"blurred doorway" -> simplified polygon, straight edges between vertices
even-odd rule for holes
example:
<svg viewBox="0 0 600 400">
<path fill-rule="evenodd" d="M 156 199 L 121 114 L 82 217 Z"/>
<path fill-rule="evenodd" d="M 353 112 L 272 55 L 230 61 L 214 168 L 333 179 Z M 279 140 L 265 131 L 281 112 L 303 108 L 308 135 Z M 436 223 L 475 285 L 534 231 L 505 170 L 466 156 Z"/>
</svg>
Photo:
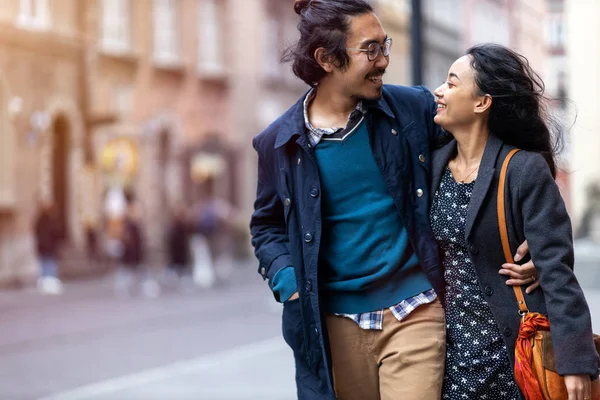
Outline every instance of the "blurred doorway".
<svg viewBox="0 0 600 400">
<path fill-rule="evenodd" d="M 53 198 L 56 208 L 61 228 L 61 239 L 65 240 L 69 239 L 69 205 L 69 161 L 70 149 L 70 127 L 67 119 L 63 116 L 59 116 L 54 121 L 52 127 L 52 188 Z"/>
<path fill-rule="evenodd" d="M 158 142 L 158 153 L 157 157 L 158 165 L 158 186 L 159 184 L 158 193 L 159 210 L 165 211 L 163 214 L 163 223 L 167 223 L 167 217 L 169 208 L 171 205 L 169 201 L 169 194 L 170 172 L 169 170 L 171 158 L 171 134 L 166 128 L 160 131 Z"/>
</svg>

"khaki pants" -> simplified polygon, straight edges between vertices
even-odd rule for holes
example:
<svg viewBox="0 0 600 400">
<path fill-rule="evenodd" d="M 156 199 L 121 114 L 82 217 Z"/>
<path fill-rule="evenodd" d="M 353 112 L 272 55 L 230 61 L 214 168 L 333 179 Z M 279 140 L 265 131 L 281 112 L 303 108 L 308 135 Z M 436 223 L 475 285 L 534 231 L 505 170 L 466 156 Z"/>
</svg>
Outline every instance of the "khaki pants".
<svg viewBox="0 0 600 400">
<path fill-rule="evenodd" d="M 331 349 L 335 391 L 339 400 L 440 400 L 443 381 L 445 361 L 445 320 L 444 311 L 438 299 L 432 303 L 419 306 L 401 321 L 397 320 L 389 309 L 385 309 L 383 317 L 383 330 L 364 330 L 349 318 L 326 314 L 326 320 Z"/>
</svg>

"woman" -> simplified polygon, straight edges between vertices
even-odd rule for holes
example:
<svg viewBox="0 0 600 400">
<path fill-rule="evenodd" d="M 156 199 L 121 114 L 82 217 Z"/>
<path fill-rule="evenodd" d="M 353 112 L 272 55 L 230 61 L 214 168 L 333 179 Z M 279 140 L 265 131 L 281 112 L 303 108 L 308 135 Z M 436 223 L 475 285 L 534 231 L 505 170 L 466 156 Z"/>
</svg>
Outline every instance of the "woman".
<svg viewBox="0 0 600 400">
<path fill-rule="evenodd" d="M 597 378 L 598 364 L 592 337 L 590 313 L 581 289 L 573 273 L 573 247 L 570 221 L 554 179 L 556 172 L 550 122 L 545 117 L 543 106 L 543 84 L 524 57 L 500 45 L 482 44 L 470 49 L 450 67 L 447 79 L 434 93 L 438 98 L 436 123 L 452 134 L 454 140 L 433 154 L 432 204 L 430 214 L 431 224 L 442 253 L 446 284 L 447 355 L 443 399 L 521 399 L 522 395 L 514 379 L 513 370 L 515 345 L 520 323 L 514 292 L 497 269 L 504 261 L 497 220 L 496 197 L 500 170 L 506 154 L 515 147 L 523 149 L 512 158 L 507 174 L 506 209 L 512 250 L 527 237 L 531 256 L 535 263 L 542 289 L 526 296 L 529 309 L 549 316 L 555 349 L 557 372 L 563 375 L 570 394 L 569 400 L 591 399 L 590 377 Z"/>
</svg>

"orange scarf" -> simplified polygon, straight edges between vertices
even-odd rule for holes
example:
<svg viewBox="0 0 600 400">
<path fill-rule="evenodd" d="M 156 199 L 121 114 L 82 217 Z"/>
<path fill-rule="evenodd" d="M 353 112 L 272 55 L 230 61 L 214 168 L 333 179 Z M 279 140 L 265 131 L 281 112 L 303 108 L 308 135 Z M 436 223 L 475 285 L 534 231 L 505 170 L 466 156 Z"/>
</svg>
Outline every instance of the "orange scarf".
<svg viewBox="0 0 600 400">
<path fill-rule="evenodd" d="M 518 385 L 524 395 L 526 400 L 542 400 L 544 399 L 540 389 L 539 384 L 532 370 L 532 341 L 535 335 L 538 330 L 550 330 L 548 318 L 538 313 L 528 313 L 525 317 L 520 326 L 519 334 L 516 342 L 515 353 L 515 378 Z"/>
</svg>

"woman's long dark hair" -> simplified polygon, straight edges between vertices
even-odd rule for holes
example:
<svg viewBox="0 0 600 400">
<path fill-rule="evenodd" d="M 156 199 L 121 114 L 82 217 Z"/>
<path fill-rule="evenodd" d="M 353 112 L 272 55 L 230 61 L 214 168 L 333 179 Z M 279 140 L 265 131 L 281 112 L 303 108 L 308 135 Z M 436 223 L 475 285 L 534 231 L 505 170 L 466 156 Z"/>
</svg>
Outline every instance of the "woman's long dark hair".
<svg viewBox="0 0 600 400">
<path fill-rule="evenodd" d="M 489 119 L 489 128 L 491 133 L 497 136 L 506 143 L 521 149 L 540 153 L 546 160 L 551 170 L 553 177 L 556 177 L 556 156 L 562 145 L 562 133 L 559 125 L 548 112 L 546 107 L 547 99 L 544 95 L 545 86 L 541 78 L 533 70 L 525 57 L 501 45 L 487 43 L 474 46 L 467 50 L 466 55 L 471 56 L 471 66 L 475 72 L 474 78 L 479 91 L 478 95 L 489 95 L 493 98 Z"/>
</svg>

